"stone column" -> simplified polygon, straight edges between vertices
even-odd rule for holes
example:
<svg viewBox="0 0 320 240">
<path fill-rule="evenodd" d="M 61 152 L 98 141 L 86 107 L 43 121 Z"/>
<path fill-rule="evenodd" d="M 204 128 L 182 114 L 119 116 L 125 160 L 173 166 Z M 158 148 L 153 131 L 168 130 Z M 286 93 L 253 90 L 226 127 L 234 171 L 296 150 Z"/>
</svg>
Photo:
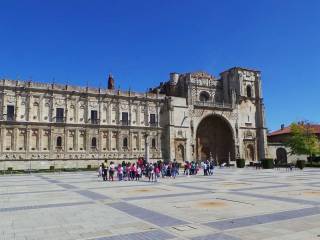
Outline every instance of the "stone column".
<svg viewBox="0 0 320 240">
<path fill-rule="evenodd" d="M 17 150 L 17 146 L 18 134 L 18 130 L 19 129 L 15 128 L 13 130 L 13 146 L 12 147 L 13 151 L 16 151 Z"/>
<path fill-rule="evenodd" d="M 42 149 L 42 141 L 43 129 L 40 128 L 38 131 L 38 143 L 39 141 L 38 151 L 41 151 Z"/>
<path fill-rule="evenodd" d="M 5 133 L 4 135 L 5 130 L 4 126 L 1 126 L 0 133 L 0 148 L 1 152 L 3 152 L 4 146 L 4 137 Z"/>
<path fill-rule="evenodd" d="M 74 138 L 75 136 L 74 151 L 79 151 L 79 147 L 78 143 L 80 135 L 79 137 L 79 129 L 77 129 L 79 128 L 75 129 L 75 133 L 73 134 L 75 134 Z"/>
<path fill-rule="evenodd" d="M 53 145 L 54 141 L 53 130 L 54 129 L 50 128 L 49 137 L 49 158 L 51 159 L 53 154 L 54 148 L 54 143 Z"/>
<path fill-rule="evenodd" d="M 30 144 L 30 130 L 28 127 L 26 130 L 26 158 L 29 158 Z"/>
<path fill-rule="evenodd" d="M 117 133 L 116 144 L 116 150 L 119 152 L 121 149 L 120 145 L 121 147 L 120 142 L 120 132 L 118 129 Z"/>
<path fill-rule="evenodd" d="M 113 131 L 109 130 L 107 132 L 107 150 L 109 151 L 113 150 L 111 148 L 112 135 L 112 132 Z"/>
<path fill-rule="evenodd" d="M 137 126 L 139 126 L 141 125 L 140 113 L 141 115 L 141 109 L 140 104 L 138 104 L 136 110 L 137 108 L 137 114 L 136 119 L 137 117 L 137 124 L 136 122 Z M 140 141 L 140 138 L 139 139 Z"/>
<path fill-rule="evenodd" d="M 147 162 L 149 162 L 149 148 L 148 137 L 148 133 L 145 133 L 144 137 L 145 139 L 145 156 L 144 157 Z"/>
</svg>

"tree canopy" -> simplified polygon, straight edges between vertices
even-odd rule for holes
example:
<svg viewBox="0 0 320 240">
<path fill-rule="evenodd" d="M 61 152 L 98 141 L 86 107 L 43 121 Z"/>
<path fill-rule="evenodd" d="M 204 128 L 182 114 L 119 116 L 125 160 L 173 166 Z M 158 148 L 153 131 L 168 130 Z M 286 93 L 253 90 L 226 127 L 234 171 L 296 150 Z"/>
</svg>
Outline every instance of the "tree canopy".
<svg viewBox="0 0 320 240">
<path fill-rule="evenodd" d="M 288 147 L 290 147 L 291 151 L 291 154 L 304 155 L 312 156 L 315 155 L 320 154 L 320 142 L 315 133 L 314 132 L 313 128 L 307 123 L 294 123 L 290 125 L 291 131 L 291 135 L 287 143 Z"/>
</svg>

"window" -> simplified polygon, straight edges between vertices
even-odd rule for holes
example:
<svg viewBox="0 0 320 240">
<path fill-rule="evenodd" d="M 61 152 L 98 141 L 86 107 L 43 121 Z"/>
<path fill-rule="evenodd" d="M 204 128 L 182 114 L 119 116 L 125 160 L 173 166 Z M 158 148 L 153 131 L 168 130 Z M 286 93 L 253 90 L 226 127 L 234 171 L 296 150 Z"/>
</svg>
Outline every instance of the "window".
<svg viewBox="0 0 320 240">
<path fill-rule="evenodd" d="M 96 110 L 91 110 L 91 123 L 94 124 L 98 124 L 98 114 Z"/>
<path fill-rule="evenodd" d="M 62 108 L 56 108 L 56 122 L 64 122 L 64 109 Z"/>
<path fill-rule="evenodd" d="M 96 148 L 97 146 L 97 142 L 96 137 L 93 137 L 91 143 L 91 148 Z"/>
<path fill-rule="evenodd" d="M 122 112 L 122 125 L 128 125 L 129 124 L 128 117 L 128 112 Z"/>
<path fill-rule="evenodd" d="M 250 85 L 249 84 L 246 88 L 247 97 L 250 98 L 252 97 L 252 89 Z"/>
<path fill-rule="evenodd" d="M 155 126 L 156 124 L 156 114 L 150 114 L 150 124 L 151 126 Z"/>
<path fill-rule="evenodd" d="M 7 108 L 7 120 L 9 121 L 13 121 L 14 119 L 14 106 L 10 105 L 8 105 Z"/>
<path fill-rule="evenodd" d="M 201 102 L 207 102 L 209 99 L 209 93 L 204 91 L 203 90 L 200 94 L 200 97 L 199 98 Z"/>
<path fill-rule="evenodd" d="M 126 136 L 124 139 L 123 137 L 123 148 L 127 148 L 128 146 L 128 140 Z"/>
<path fill-rule="evenodd" d="M 57 148 L 61 148 L 62 146 L 62 137 L 60 136 L 57 137 L 56 146 Z"/>
<path fill-rule="evenodd" d="M 156 141 L 153 137 L 151 144 L 151 147 L 154 148 L 156 148 Z"/>
</svg>

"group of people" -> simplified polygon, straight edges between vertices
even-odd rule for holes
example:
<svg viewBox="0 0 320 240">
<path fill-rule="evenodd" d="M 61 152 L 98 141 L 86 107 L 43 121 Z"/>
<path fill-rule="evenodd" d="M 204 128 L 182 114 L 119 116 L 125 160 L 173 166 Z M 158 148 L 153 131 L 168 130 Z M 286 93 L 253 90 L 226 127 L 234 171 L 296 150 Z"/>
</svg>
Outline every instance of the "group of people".
<svg viewBox="0 0 320 240">
<path fill-rule="evenodd" d="M 154 163 L 148 162 L 143 158 L 139 158 L 136 163 L 122 161 L 122 163 L 117 165 L 112 161 L 108 164 L 107 160 L 99 166 L 98 175 L 105 181 L 113 181 L 116 179 L 120 181 L 139 181 L 143 177 L 147 178 L 148 180 L 153 182 L 157 182 L 159 178 L 174 178 L 179 175 L 180 165 L 177 161 L 173 161 L 165 162 L 159 161 Z M 214 160 L 206 160 L 201 162 L 199 161 L 185 161 L 183 166 L 183 170 L 184 175 L 195 175 L 199 174 L 200 169 L 203 169 L 203 176 L 213 175 L 213 171 L 216 165 Z"/>
<path fill-rule="evenodd" d="M 201 161 L 194 162 L 196 161 L 189 162 L 185 162 L 184 167 L 184 175 L 196 175 L 199 173 L 200 169 L 203 169 L 203 175 L 207 176 L 209 175 L 213 175 L 213 171 L 216 165 L 214 160 L 207 160 L 200 162 Z"/>
<path fill-rule="evenodd" d="M 120 181 L 138 181 L 144 176 L 150 180 L 148 181 L 152 181 L 156 182 L 160 177 L 164 178 L 167 177 L 171 177 L 175 178 L 179 173 L 179 164 L 175 161 L 166 163 L 159 161 L 155 163 L 147 162 L 143 158 L 139 158 L 136 163 L 127 162 L 123 161 L 122 163 L 117 165 L 116 166 L 114 162 L 110 162 L 109 167 L 106 161 L 100 165 L 98 172 L 98 176 L 101 177 L 105 181 L 110 180 L 108 181 L 113 181 L 117 178 Z"/>
</svg>

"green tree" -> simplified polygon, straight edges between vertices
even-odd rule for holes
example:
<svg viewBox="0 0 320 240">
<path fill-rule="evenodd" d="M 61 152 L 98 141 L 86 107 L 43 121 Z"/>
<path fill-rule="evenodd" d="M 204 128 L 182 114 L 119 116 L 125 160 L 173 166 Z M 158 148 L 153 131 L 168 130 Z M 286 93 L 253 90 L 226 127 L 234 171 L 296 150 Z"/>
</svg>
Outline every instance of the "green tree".
<svg viewBox="0 0 320 240">
<path fill-rule="evenodd" d="M 319 154 L 320 154 L 320 143 L 312 127 L 309 123 L 305 123 L 304 122 L 300 123 L 295 123 L 291 124 L 290 129 L 291 127 L 291 135 L 287 143 L 287 145 L 291 150 L 291 154 L 304 155 L 313 156 Z"/>
</svg>

